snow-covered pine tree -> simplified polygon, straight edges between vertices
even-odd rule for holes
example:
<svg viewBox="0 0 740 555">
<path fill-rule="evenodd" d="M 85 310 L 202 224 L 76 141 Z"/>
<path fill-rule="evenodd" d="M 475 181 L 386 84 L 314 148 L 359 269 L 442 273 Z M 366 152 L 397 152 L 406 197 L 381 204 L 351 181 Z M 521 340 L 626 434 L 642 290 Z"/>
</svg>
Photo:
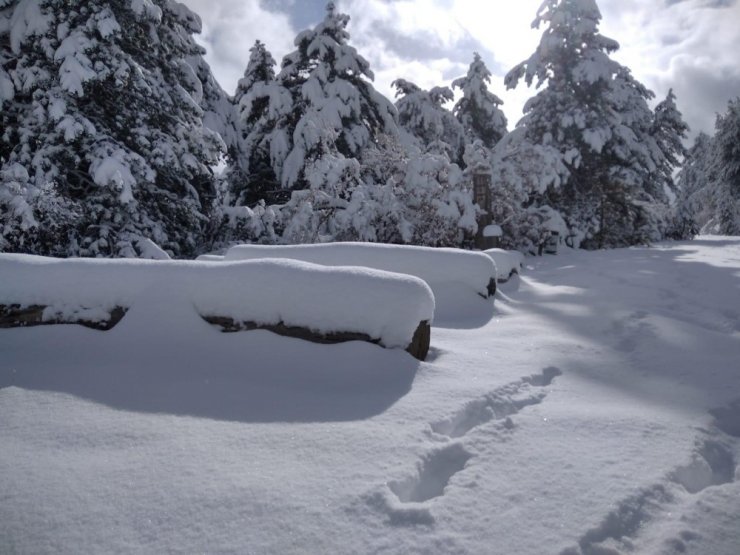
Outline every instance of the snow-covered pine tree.
<svg viewBox="0 0 740 555">
<path fill-rule="evenodd" d="M 710 186 L 713 180 L 712 171 L 712 138 L 702 132 L 696 138 L 693 145 L 687 152 L 676 180 L 678 189 L 670 235 L 675 239 L 691 239 L 712 219 L 713 207 L 713 200 Z"/>
<path fill-rule="evenodd" d="M 551 219 L 548 210 L 540 211 L 539 206 L 545 192 L 550 188 L 557 189 L 568 174 L 559 151 L 552 147 L 529 142 L 526 137 L 524 128 L 519 127 L 504 136 L 494 148 L 492 154 L 492 174 L 491 193 L 493 222 L 502 227 L 503 233 L 501 243 L 503 247 L 536 254 L 541 251 L 551 232 L 544 224 Z M 578 244 L 581 237 L 566 237 L 570 245 Z M 567 236 L 567 229 L 557 230 Z"/>
<path fill-rule="evenodd" d="M 397 197 L 404 207 L 404 216 L 398 224 L 402 243 L 431 246 L 462 246 L 477 230 L 476 209 L 472 199 L 471 188 L 465 179 L 459 165 L 464 163 L 465 133 L 461 123 L 443 105 L 455 98 L 452 90 L 447 87 L 435 87 L 428 91 L 423 90 L 413 83 L 399 78 L 391 84 L 397 89 L 399 122 L 401 129 L 401 140 L 407 152 L 406 162 L 398 168 L 399 172 L 391 180 Z"/>
<path fill-rule="evenodd" d="M 291 112 L 279 122 L 277 131 L 286 138 L 285 156 L 279 156 L 273 148 L 273 169 L 285 189 L 308 188 L 310 180 L 305 170 L 313 166 L 324 155 L 340 155 L 346 158 L 358 158 L 365 147 L 376 142 L 382 134 L 397 135 L 396 113 L 391 103 L 374 89 L 371 81 L 374 77 L 367 61 L 349 43 L 349 34 L 346 29 L 349 19 L 349 15 L 338 13 L 333 2 L 328 2 L 326 18 L 313 29 L 303 31 L 294 39 L 297 50 L 283 58 L 281 71 L 277 78 L 282 87 L 288 90 L 292 100 Z"/>
<path fill-rule="evenodd" d="M 654 111 L 654 118 L 651 133 L 660 148 L 662 156 L 655 179 L 663 185 L 664 189 L 676 192 L 676 187 L 673 175 L 675 170 L 686 156 L 687 152 L 683 142 L 687 137 L 689 129 L 676 105 L 676 96 L 671 88 L 665 99 L 658 104 Z"/>
<path fill-rule="evenodd" d="M 240 151 L 229 169 L 229 205 L 252 205 L 262 199 L 273 201 L 280 199 L 279 169 L 283 159 L 287 156 L 288 139 L 283 119 L 289 116 L 293 107 L 291 93 L 276 80 L 275 68 L 276 62 L 264 44 L 258 39 L 250 50 L 250 58 L 243 77 L 238 84 L 234 100 L 238 112 L 240 140 Z"/>
<path fill-rule="evenodd" d="M 15 59 L 12 48 L 10 30 L 11 22 L 18 0 L 0 0 L 0 107 L 5 108 L 7 103 L 13 100 L 15 95 L 15 87 L 11 75 L 7 72 L 6 67 L 10 69 L 11 61 Z M 0 163 L 4 162 L 8 158 L 11 145 L 0 141 L 0 159 Z"/>
<path fill-rule="evenodd" d="M 211 251 L 229 235 L 236 231 L 235 227 L 241 227 L 240 236 L 252 235 L 243 231 L 245 227 L 259 226 L 259 219 L 255 222 L 235 221 L 234 214 L 252 214 L 252 210 L 228 210 L 227 199 L 229 195 L 229 183 L 244 183 L 243 174 L 240 168 L 241 153 L 244 151 L 239 130 L 239 117 L 232 97 L 229 96 L 215 79 L 210 68 L 200 55 L 189 57 L 188 62 L 193 68 L 199 81 L 194 84 L 197 94 L 199 85 L 202 92 L 194 96 L 203 111 L 203 125 L 208 129 L 219 134 L 225 144 L 224 157 L 219 165 L 225 168 L 217 174 L 216 199 L 205 233 L 203 249 Z"/>
<path fill-rule="evenodd" d="M 215 181 L 211 167 L 217 163 L 224 145 L 219 135 L 203 127 L 202 80 L 188 60 L 198 59 L 204 53 L 192 38 L 201 28 L 199 18 L 185 6 L 171 0 L 132 0 L 124 3 L 101 0 L 22 0 L 10 3 L 4 0 L 0 37 L 3 71 L 0 75 L 2 89 L 0 195 L 3 249 L 56 255 L 131 256 L 141 254 L 149 238 L 179 257 L 195 253 L 215 195 Z"/>
<path fill-rule="evenodd" d="M 237 124 L 238 116 L 231 97 L 216 80 L 209 65 L 202 56 L 202 52 L 188 58 L 187 63 L 193 68 L 197 81 L 192 81 L 193 97 L 198 103 L 203 111 L 203 125 L 208 129 L 219 134 L 226 146 L 226 156 L 233 156 L 239 147 Z"/>
<path fill-rule="evenodd" d="M 408 147 L 435 154 L 444 154 L 454 163 L 461 164 L 465 143 L 465 132 L 462 125 L 444 105 L 455 98 L 451 89 L 447 87 L 435 87 L 428 91 L 422 89 L 412 82 L 402 79 L 397 79 L 392 84 L 396 89 L 398 117 L 400 126 L 406 133 L 404 141 Z"/>
<path fill-rule="evenodd" d="M 225 211 L 230 218 L 244 216 L 245 237 L 240 239 L 293 243 L 350 240 L 437 245 L 459 245 L 466 231 L 475 230 L 474 207 L 470 196 L 459 179 L 461 172 L 446 156 L 405 149 L 402 143 L 393 106 L 372 88 L 370 66 L 347 42 L 348 16 L 338 13 L 331 2 L 325 20 L 314 29 L 302 32 L 296 39 L 297 50 L 283 60 L 281 73 L 273 77 L 271 57 L 261 45 L 256 45 L 238 95 L 250 172 L 256 167 L 269 168 L 290 198 L 285 200 L 271 195 L 270 200 L 284 203 L 266 210 L 276 217 L 264 224 L 263 209 L 246 211 L 237 206 Z M 273 234 L 269 237 L 252 236 L 260 228 Z M 231 203 L 248 202 L 248 196 L 234 196 Z M 449 111 L 450 120 L 460 127 Z"/>
<path fill-rule="evenodd" d="M 713 139 L 713 154 L 712 163 L 715 179 L 714 192 L 717 228 L 720 234 L 736 236 L 740 235 L 740 97 L 729 102 L 727 112 L 717 117 L 715 135 Z"/>
<path fill-rule="evenodd" d="M 305 171 L 310 185 L 305 189 L 293 191 L 290 201 L 281 207 L 280 213 L 283 226 L 281 240 L 289 244 L 312 243 L 347 240 L 373 240 L 372 230 L 368 237 L 366 226 L 358 230 L 353 224 L 353 213 L 358 212 L 358 206 L 352 204 L 352 198 L 356 188 L 363 186 L 360 177 L 360 166 L 358 160 L 338 155 L 326 154 L 311 164 Z"/>
<path fill-rule="evenodd" d="M 600 34 L 598 30 L 601 14 L 594 0 L 544 0 L 532 27 L 546 25 L 539 46 L 531 57 L 514 68 L 506 77 L 506 86 L 513 89 L 523 77 L 527 85 L 546 86 L 525 104 L 525 116 L 517 125 L 525 129 L 527 142 L 557 149 L 568 169 L 567 180 L 559 187 L 550 187 L 538 202 L 553 206 L 563 214 L 574 236 L 584 236 L 583 246 L 590 248 L 631 244 L 660 237 L 662 227 L 660 203 L 650 194 L 655 192 L 648 177 L 656 171 L 660 150 L 649 133 L 653 116 L 646 102 L 653 94 L 631 76 L 630 71 L 608 57 L 618 49 L 618 43 Z"/>
<path fill-rule="evenodd" d="M 280 220 L 276 209 L 265 201 L 286 200 L 288 196 L 281 190 L 272 167 L 271 147 L 277 146 L 282 155 L 287 141 L 280 134 L 276 122 L 289 111 L 292 103 L 289 93 L 275 81 L 274 59 L 261 41 L 257 40 L 250 50 L 250 58 L 243 77 L 238 83 L 235 96 L 228 102 L 234 125 L 226 125 L 226 133 L 220 132 L 227 145 L 226 167 L 219 179 L 219 197 L 210 232 L 210 251 L 242 241 L 257 241 L 274 242 L 278 239 L 273 225 Z M 210 113 L 207 109 L 206 119 Z"/>
<path fill-rule="evenodd" d="M 472 199 L 472 194 L 463 178 L 463 173 L 457 165 L 450 162 L 445 154 L 430 153 L 413 154 L 407 163 L 403 173 L 396 185 L 396 195 L 404 207 L 404 214 L 399 230 L 403 243 L 436 247 L 462 247 L 468 238 L 472 238 L 477 230 L 476 215 L 477 211 Z"/>
<path fill-rule="evenodd" d="M 507 132 L 507 120 L 503 112 L 499 107 L 503 104 L 502 100 L 488 90 L 491 80 L 491 74 L 479 54 L 475 52 L 473 61 L 470 65 L 467 75 L 452 82 L 452 87 L 461 89 L 462 96 L 455 105 L 453 109 L 454 114 L 463 127 L 467 145 L 480 140 L 486 148 L 491 149 L 496 145 Z"/>
<path fill-rule="evenodd" d="M 36 4 L 23 4 L 18 0 L 0 0 L 0 251 L 39 252 L 39 245 L 46 245 L 53 253 L 66 254 L 66 238 L 73 227 L 76 216 L 73 206 L 59 195 L 48 183 L 40 183 L 38 187 L 31 184 L 28 169 L 16 161 L 23 140 L 32 140 L 32 129 L 21 129 L 21 123 L 33 116 L 29 107 L 20 105 L 15 99 L 24 87 L 33 87 L 33 74 L 24 82 L 15 80 L 20 46 L 20 32 L 26 27 L 42 29 L 46 23 Z M 58 239 L 63 244 L 59 249 L 53 250 Z M 40 74 L 35 77 L 41 78 L 46 76 Z"/>
<path fill-rule="evenodd" d="M 613 79 L 606 98 L 614 118 L 609 122 L 612 136 L 605 144 L 600 154 L 607 173 L 598 208 L 599 223 L 594 238 L 584 244 L 589 247 L 611 247 L 650 243 L 664 238 L 668 223 L 669 199 L 662 180 L 656 178 L 659 168 L 663 163 L 664 155 L 653 134 L 654 115 L 646 102 L 655 95 L 633 77 L 629 69 L 620 67 Z"/>
</svg>

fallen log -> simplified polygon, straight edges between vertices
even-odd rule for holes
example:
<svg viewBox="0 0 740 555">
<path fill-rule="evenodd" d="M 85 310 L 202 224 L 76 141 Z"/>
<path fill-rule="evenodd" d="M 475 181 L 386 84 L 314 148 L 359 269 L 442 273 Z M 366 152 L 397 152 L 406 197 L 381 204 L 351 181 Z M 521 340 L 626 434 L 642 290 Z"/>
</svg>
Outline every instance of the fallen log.
<svg viewBox="0 0 740 555">
<path fill-rule="evenodd" d="M 298 260 L 326 266 L 356 266 L 415 276 L 425 281 L 435 293 L 453 283 L 476 292 L 485 299 L 495 294 L 496 265 L 491 257 L 484 253 L 450 248 L 439 248 L 371 243 L 337 242 L 333 243 L 270 246 L 264 245 L 237 245 L 228 250 L 223 257 L 211 256 L 206 260 L 228 262 L 233 261 L 277 258 Z"/>
<path fill-rule="evenodd" d="M 334 344 L 351 341 L 362 341 L 383 346 L 380 339 L 373 338 L 366 334 L 353 332 L 338 332 L 320 333 L 304 327 L 288 326 L 283 323 L 273 324 L 262 324 L 255 322 L 246 322 L 236 321 L 230 317 L 216 316 L 201 316 L 206 322 L 221 329 L 225 333 L 232 333 L 242 331 L 265 330 L 282 336 L 300 339 L 321 344 Z M 431 324 L 427 321 L 422 321 L 417 328 L 410 343 L 405 350 L 415 358 L 424 362 L 429 351 L 431 335 Z"/>
<path fill-rule="evenodd" d="M 128 309 L 123 307 L 115 307 L 109 311 L 105 310 L 109 318 L 92 320 L 84 318 L 69 319 L 65 318 L 44 318 L 44 313 L 48 307 L 41 305 L 22 306 L 17 304 L 0 305 L 0 329 L 41 326 L 46 325 L 74 324 L 101 331 L 108 331 L 117 325 L 125 315 Z"/>
<path fill-rule="evenodd" d="M 12 305 L 0 305 L 0 329 L 4 329 L 50 325 L 78 325 L 101 331 L 108 331 L 114 328 L 126 314 L 127 308 L 117 307 L 107 312 L 108 318 L 104 320 L 91 320 L 83 318 L 72 319 L 68 318 L 44 318 L 44 313 L 47 307 L 42 305 L 23 306 L 15 304 Z M 364 341 L 382 346 L 381 340 L 373 338 L 366 334 L 353 332 L 341 332 L 319 333 L 306 328 L 281 324 L 259 324 L 255 322 L 238 322 L 229 317 L 213 316 L 201 316 L 205 321 L 227 333 L 242 331 L 267 330 L 282 336 L 296 338 L 322 344 L 334 344 L 351 341 Z M 427 320 L 419 324 L 410 343 L 405 350 L 419 360 L 425 360 L 430 347 L 431 326 Z"/>
<path fill-rule="evenodd" d="M 269 325 L 247 324 L 245 329 L 269 329 L 280 334 L 314 341 L 335 342 L 353 340 L 375 342 L 385 348 L 408 349 L 413 356 L 422 359 L 427 355 L 429 330 L 425 328 L 434 316 L 435 299 L 429 285 L 419 277 L 364 267 L 329 267 L 291 259 L 264 259 L 222 263 L 182 261 L 150 261 L 111 259 L 55 259 L 36 256 L 0 253 L 0 308 L 0 328 L 63 324 L 76 324 L 99 330 L 110 330 L 123 318 L 128 308 L 165 299 L 169 302 L 192 306 L 197 314 L 230 318 L 237 322 L 255 322 Z M 489 257 L 481 257 L 491 266 Z"/>
</svg>

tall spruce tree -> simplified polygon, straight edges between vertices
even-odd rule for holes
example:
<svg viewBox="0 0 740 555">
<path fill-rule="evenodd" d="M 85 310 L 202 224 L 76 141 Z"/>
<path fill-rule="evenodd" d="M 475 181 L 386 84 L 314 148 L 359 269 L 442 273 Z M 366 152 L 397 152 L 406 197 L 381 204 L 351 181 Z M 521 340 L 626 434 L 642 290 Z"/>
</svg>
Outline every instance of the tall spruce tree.
<svg viewBox="0 0 740 555">
<path fill-rule="evenodd" d="M 134 0 L 127 2 L 96 0 L 4 0 L 0 29 L 2 111 L 0 115 L 0 158 L 0 220 L 3 249 L 56 255 L 139 256 L 150 239 L 176 255 L 185 256 L 197 252 L 215 193 L 215 180 L 210 166 L 217 164 L 223 145 L 219 135 L 203 127 L 202 82 L 189 60 L 200 59 L 203 51 L 192 38 L 201 28 L 200 19 L 182 4 L 169 0 Z"/>
<path fill-rule="evenodd" d="M 525 129 L 524 139 L 532 143 L 557 149 L 568 171 L 566 181 L 558 187 L 550 187 L 538 202 L 553 206 L 563 214 L 574 236 L 583 237 L 582 246 L 589 248 L 626 245 L 659 239 L 663 231 L 664 198 L 655 198 L 656 190 L 650 181 L 660 162 L 661 152 L 651 134 L 652 113 L 646 103 L 653 94 L 631 76 L 629 71 L 608 56 L 618 49 L 618 43 L 600 34 L 598 30 L 601 14 L 594 0 L 546 0 L 539 9 L 533 27 L 545 26 L 539 46 L 531 57 L 514 68 L 506 77 L 506 87 L 514 88 L 522 80 L 541 89 L 525 106 L 525 117 L 517 124 Z"/>
<path fill-rule="evenodd" d="M 726 235 L 740 235 L 740 97 L 729 102 L 727 112 L 718 116 L 716 123 L 716 133 L 713 140 L 713 150 L 712 167 L 716 181 L 714 185 L 714 192 L 717 226 L 719 233 Z"/>
<path fill-rule="evenodd" d="M 704 133 L 700 133 L 687 153 L 677 177 L 677 198 L 674 210 L 674 221 L 671 236 L 676 239 L 691 239 L 712 219 L 713 207 L 713 199 L 711 194 L 712 172 L 712 138 Z"/>
<path fill-rule="evenodd" d="M 461 164 L 465 145 L 465 132 L 462 125 L 444 105 L 454 99 L 454 94 L 449 87 L 435 87 L 427 91 L 422 89 L 412 82 L 402 79 L 398 79 L 391 84 L 396 88 L 398 117 L 400 126 L 409 135 L 406 139 L 407 146 L 417 147 L 424 152 L 446 155 L 451 162 Z"/>
<path fill-rule="evenodd" d="M 289 90 L 282 86 L 276 79 L 275 68 L 276 62 L 263 43 L 258 39 L 250 50 L 250 58 L 243 77 L 238 84 L 234 100 L 238 112 L 241 147 L 230 172 L 229 182 L 230 194 L 229 204 L 238 205 L 252 205 L 262 199 L 275 200 L 280 190 L 278 161 L 282 161 L 287 154 L 287 146 L 288 138 L 279 124 L 292 113 L 293 100 Z"/>
<path fill-rule="evenodd" d="M 461 124 L 464 130 L 467 144 L 472 144 L 479 139 L 487 149 L 492 149 L 507 132 L 507 120 L 503 112 L 499 107 L 504 103 L 500 98 L 488 90 L 491 80 L 491 74 L 479 54 L 475 52 L 474 59 L 469 68 L 467 75 L 452 82 L 452 87 L 461 90 L 462 96 L 454 106 L 453 113 Z"/>
<path fill-rule="evenodd" d="M 549 188 L 558 189 L 568 173 L 560 152 L 551 146 L 531 143 L 526 137 L 524 128 L 519 127 L 504 136 L 494 148 L 492 154 L 492 181 L 491 186 L 493 222 L 501 226 L 504 232 L 501 242 L 501 246 L 535 254 L 539 253 L 553 230 L 567 235 L 566 230 L 558 229 L 554 230 L 550 229 L 551 209 L 541 201 Z M 572 247 L 572 238 L 567 238 Z"/>
<path fill-rule="evenodd" d="M 677 189 L 673 176 L 675 170 L 686 156 L 687 152 L 684 144 L 689 128 L 676 105 L 676 96 L 671 88 L 665 99 L 658 104 L 654 111 L 654 119 L 651 133 L 660 148 L 662 156 L 655 179 L 666 189 L 675 193 Z"/>
<path fill-rule="evenodd" d="M 730 235 L 740 235 L 740 97 L 729 102 L 727 112 L 717 117 L 714 136 L 710 138 L 704 132 L 698 135 L 693 146 L 689 150 L 683 165 L 678 175 L 678 197 L 676 205 L 675 228 L 674 235 L 680 238 L 688 238 L 697 231 Z"/>
<path fill-rule="evenodd" d="M 325 19 L 314 28 L 302 32 L 295 39 L 296 50 L 283 59 L 282 68 L 277 78 L 283 88 L 288 90 L 292 99 L 292 110 L 277 123 L 288 144 L 285 157 L 277 156 L 273 157 L 273 167 L 284 188 L 299 189 L 309 187 L 306 169 L 312 166 L 325 154 L 342 156 L 346 158 L 358 158 L 364 148 L 377 142 L 380 136 L 397 134 L 395 110 L 390 102 L 375 90 L 372 84 L 373 74 L 367 61 L 348 42 L 350 37 L 346 29 L 350 16 L 338 12 L 333 2 L 329 2 Z"/>
</svg>

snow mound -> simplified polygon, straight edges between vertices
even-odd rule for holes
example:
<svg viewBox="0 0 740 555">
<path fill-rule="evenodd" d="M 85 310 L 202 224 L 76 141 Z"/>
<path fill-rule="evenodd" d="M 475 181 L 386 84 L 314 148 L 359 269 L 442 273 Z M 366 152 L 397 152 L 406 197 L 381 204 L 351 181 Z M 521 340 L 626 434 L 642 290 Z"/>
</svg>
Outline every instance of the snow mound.
<svg viewBox="0 0 740 555">
<path fill-rule="evenodd" d="M 494 261 L 497 271 L 497 278 L 500 282 L 509 279 L 515 273 L 519 273 L 523 265 L 524 257 L 519 251 L 509 251 L 502 249 L 494 248 L 483 251 Z"/>
<path fill-rule="evenodd" d="M 268 258 L 286 258 L 330 266 L 362 266 L 380 270 L 410 275 L 424 280 L 436 294 L 440 285 L 454 283 L 468 288 L 485 297 L 489 296 L 489 285 L 496 276 L 496 268 L 491 258 L 480 253 L 449 248 L 438 248 L 381 244 L 369 243 L 340 242 L 321 244 L 279 246 L 241 245 L 233 247 L 226 252 L 224 259 L 228 261 Z"/>
<path fill-rule="evenodd" d="M 420 323 L 433 320 L 435 301 L 431 290 L 421 279 L 411 276 L 358 267 L 327 267 L 294 260 L 260 260 L 229 263 L 119 259 L 58 259 L 16 254 L 0 254 L 0 305 L 45 306 L 44 317 L 58 321 L 74 321 L 81 316 L 103 318 L 117 307 L 128 308 L 162 303 L 162 298 L 176 306 L 168 308 L 194 307 L 197 316 L 230 318 L 234 321 L 304 328 L 320 334 L 343 332 L 364 334 L 388 348 L 406 348 L 411 342 Z M 163 322 L 142 322 L 151 327 Z"/>
</svg>

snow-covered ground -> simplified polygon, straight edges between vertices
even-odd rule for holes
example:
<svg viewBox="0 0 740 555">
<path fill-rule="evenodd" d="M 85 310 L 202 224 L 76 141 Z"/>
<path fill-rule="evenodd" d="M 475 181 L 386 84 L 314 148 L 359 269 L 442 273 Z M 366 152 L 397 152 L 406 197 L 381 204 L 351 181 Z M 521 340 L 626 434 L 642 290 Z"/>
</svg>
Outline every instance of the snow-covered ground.
<svg viewBox="0 0 740 555">
<path fill-rule="evenodd" d="M 593 253 L 579 252 L 528 260 L 527 272 L 501 287 L 495 301 L 466 296 L 453 315 L 437 306 L 430 359 L 422 364 L 405 353 L 360 343 L 325 346 L 279 337 L 264 331 L 221 334 L 184 308 L 181 315 L 134 309 L 109 333 L 69 326 L 0 330 L 0 553 L 447 553 L 522 554 L 689 553 L 705 555 L 738 555 L 740 544 L 740 238 L 703 237 L 691 242 Z"/>
</svg>

